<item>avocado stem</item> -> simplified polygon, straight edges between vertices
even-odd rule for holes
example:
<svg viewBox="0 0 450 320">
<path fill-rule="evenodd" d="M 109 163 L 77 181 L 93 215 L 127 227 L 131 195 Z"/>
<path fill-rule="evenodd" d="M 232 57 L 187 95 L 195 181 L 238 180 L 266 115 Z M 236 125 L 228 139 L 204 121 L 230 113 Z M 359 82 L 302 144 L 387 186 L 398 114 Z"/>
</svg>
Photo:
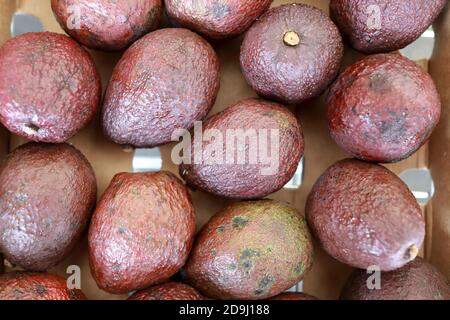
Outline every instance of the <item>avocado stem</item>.
<svg viewBox="0 0 450 320">
<path fill-rule="evenodd" d="M 419 249 L 416 245 L 412 245 L 412 246 L 408 248 L 407 255 L 408 256 L 406 256 L 408 260 L 414 260 L 417 256 L 419 253 Z"/>
<path fill-rule="evenodd" d="M 294 31 L 289 31 L 284 34 L 283 41 L 286 45 L 294 47 L 300 44 L 300 36 Z"/>
</svg>

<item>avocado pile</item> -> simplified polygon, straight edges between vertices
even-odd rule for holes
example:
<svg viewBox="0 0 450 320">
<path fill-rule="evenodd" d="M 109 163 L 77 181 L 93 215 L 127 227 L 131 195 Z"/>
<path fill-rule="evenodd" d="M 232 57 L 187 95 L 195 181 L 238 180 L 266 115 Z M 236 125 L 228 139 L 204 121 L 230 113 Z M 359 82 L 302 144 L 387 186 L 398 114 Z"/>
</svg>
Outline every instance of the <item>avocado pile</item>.
<svg viewBox="0 0 450 320">
<path fill-rule="evenodd" d="M 285 292 L 306 278 L 314 263 L 314 245 L 319 245 L 329 256 L 355 269 L 340 297 L 347 300 L 417 299 L 450 300 L 450 281 L 419 256 L 424 243 L 426 227 L 421 208 L 404 181 L 380 164 L 404 161 L 426 143 L 440 119 L 441 101 L 432 77 L 419 66 L 396 51 L 416 40 L 434 22 L 447 1 L 330 0 L 330 16 L 309 4 L 293 3 L 270 8 L 273 1 L 206 0 L 202 1 L 152 0 L 109 1 L 105 0 L 62 0 L 50 2 L 56 19 L 69 36 L 48 32 L 23 34 L 7 41 L 0 49 L 0 122 L 11 132 L 31 141 L 9 153 L 0 168 L 0 300 L 86 300 L 81 290 L 68 288 L 64 279 L 47 273 L 73 251 L 75 246 L 87 233 L 90 271 L 100 289 L 116 295 L 129 294 L 129 300 L 201 300 L 205 299 L 248 300 L 318 300 L 305 293 Z M 82 153 L 66 142 L 97 118 L 105 136 L 115 144 L 135 148 L 153 148 L 173 142 L 175 135 L 192 138 L 180 155 L 178 175 L 169 171 L 116 174 L 97 201 L 97 182 L 93 168 Z M 352 158 L 341 160 L 328 168 L 309 191 L 304 212 L 290 204 L 269 198 L 290 181 L 305 153 L 305 136 L 296 108 L 323 94 L 330 137 Z M 244 79 L 260 98 L 249 97 L 210 117 L 223 80 L 219 58 L 214 48 L 226 39 L 243 40 L 238 60 Z M 89 53 L 83 46 L 100 51 L 124 51 L 114 68 L 102 101 L 100 75 Z M 199 230 L 192 193 L 204 192 L 227 204 Z M 344 43 L 367 55 L 343 69 Z M 380 7 L 379 25 L 367 27 L 367 7 Z M 374 289 L 368 286 L 368 269 L 380 271 L 381 287 Z M 68 9 L 77 6 L 84 11 L 75 29 Z M 159 29 L 164 9 L 172 26 Z M 20 271 L 4 272 L 3 259 Z"/>
</svg>

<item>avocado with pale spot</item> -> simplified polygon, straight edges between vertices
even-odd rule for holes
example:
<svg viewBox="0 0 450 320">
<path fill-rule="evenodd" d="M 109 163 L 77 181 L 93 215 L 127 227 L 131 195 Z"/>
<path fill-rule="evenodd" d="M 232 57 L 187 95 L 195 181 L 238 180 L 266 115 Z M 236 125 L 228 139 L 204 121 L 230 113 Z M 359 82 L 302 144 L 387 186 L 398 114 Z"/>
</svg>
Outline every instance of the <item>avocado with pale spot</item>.
<svg viewBox="0 0 450 320">
<path fill-rule="evenodd" d="M 219 299 L 265 299 L 278 295 L 301 281 L 313 262 L 313 247 L 310 234 L 304 217 L 295 209 L 283 203 L 271 200 L 259 200 L 231 204 L 213 217 L 200 232 L 186 266 L 185 272 L 188 282 L 208 297 Z"/>
</svg>

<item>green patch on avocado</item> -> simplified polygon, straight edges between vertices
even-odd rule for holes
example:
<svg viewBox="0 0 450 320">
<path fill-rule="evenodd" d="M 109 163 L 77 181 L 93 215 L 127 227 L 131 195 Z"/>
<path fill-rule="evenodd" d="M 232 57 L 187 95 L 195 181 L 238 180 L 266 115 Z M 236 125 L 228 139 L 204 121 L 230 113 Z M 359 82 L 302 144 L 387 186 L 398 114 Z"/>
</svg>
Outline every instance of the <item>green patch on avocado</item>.
<svg viewBox="0 0 450 320">
<path fill-rule="evenodd" d="M 134 195 L 139 196 L 140 194 L 140 190 L 138 189 L 140 188 L 134 187 L 131 189 L 131 193 Z"/>
<path fill-rule="evenodd" d="M 226 265 L 226 269 L 231 271 L 236 270 L 237 266 L 235 263 L 229 263 Z"/>
<path fill-rule="evenodd" d="M 126 234 L 127 230 L 125 227 L 121 226 L 117 229 L 117 232 L 121 235 L 122 235 Z"/>
<path fill-rule="evenodd" d="M 39 284 L 37 284 L 36 287 L 36 293 L 40 295 L 42 295 L 46 293 L 47 291 L 47 289 L 43 286 Z"/>
<path fill-rule="evenodd" d="M 217 229 L 217 233 L 221 233 L 225 231 L 225 226 L 224 225 L 220 225 Z"/>
<path fill-rule="evenodd" d="M 210 251 L 212 257 L 216 257 L 217 256 L 217 252 L 214 248 L 212 251 L 211 249 L 211 253 Z"/>
<path fill-rule="evenodd" d="M 249 220 L 247 217 L 239 216 L 237 216 L 232 219 L 232 225 L 233 229 L 237 229 L 240 230 L 242 229 L 248 224 Z"/>
<path fill-rule="evenodd" d="M 254 290 L 255 295 L 261 295 L 268 291 L 271 288 L 275 281 L 275 279 L 273 276 L 269 275 L 264 275 L 263 277 L 258 280 L 256 289 Z"/>
<path fill-rule="evenodd" d="M 246 248 L 241 252 L 241 254 L 239 258 L 239 268 L 245 272 L 247 274 L 249 274 L 252 269 L 253 269 L 254 261 L 256 258 L 260 257 L 260 253 L 257 251 L 252 249 Z"/>
<path fill-rule="evenodd" d="M 305 270 L 304 264 L 301 261 L 294 269 L 294 274 L 295 276 L 299 276 L 303 274 Z"/>
</svg>

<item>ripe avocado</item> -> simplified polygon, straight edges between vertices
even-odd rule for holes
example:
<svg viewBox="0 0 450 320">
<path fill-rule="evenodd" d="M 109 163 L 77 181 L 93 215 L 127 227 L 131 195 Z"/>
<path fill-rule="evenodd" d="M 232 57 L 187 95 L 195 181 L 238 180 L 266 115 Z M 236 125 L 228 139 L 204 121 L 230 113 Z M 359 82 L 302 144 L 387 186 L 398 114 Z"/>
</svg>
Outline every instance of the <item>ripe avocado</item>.
<svg viewBox="0 0 450 320">
<path fill-rule="evenodd" d="M 178 129 L 192 129 L 195 121 L 199 121 L 206 117 L 214 104 L 220 85 L 220 69 L 218 57 L 211 46 L 198 35 L 186 29 L 178 29 L 170 28 L 156 31 L 149 34 L 139 40 L 127 50 L 115 68 L 106 93 L 102 114 L 102 121 L 103 129 L 107 137 L 119 144 L 140 147 L 152 147 L 171 142 L 174 131 Z"/>
<path fill-rule="evenodd" d="M 198 291 L 186 284 L 177 282 L 168 282 L 163 284 L 154 286 L 144 290 L 137 292 L 131 296 L 128 300 L 202 300 L 204 299 Z"/>
<path fill-rule="evenodd" d="M 200 232 L 185 268 L 186 277 L 189 283 L 209 297 L 219 299 L 265 299 L 279 294 L 301 281 L 306 271 L 311 267 L 313 248 L 311 237 L 304 217 L 293 208 L 282 203 L 271 200 L 258 200 L 231 204 L 213 217 Z"/>
<path fill-rule="evenodd" d="M 0 301 L 3 300 L 85 300 L 86 298 L 80 289 L 68 289 L 67 284 L 65 280 L 56 276 L 45 273 L 19 272 L 12 272 L 0 275 Z"/>
<path fill-rule="evenodd" d="M 152 285 L 166 280 L 178 272 L 184 264 L 191 249 L 196 229 L 194 209 L 187 189 L 182 182 L 169 172 L 157 173 L 121 173 L 116 175 L 104 193 L 94 213 L 89 231 L 89 250 L 91 271 L 100 288 L 111 293 L 121 294 L 146 288 Z"/>
<path fill-rule="evenodd" d="M 275 297 L 271 298 L 271 300 L 319 300 L 319 299 L 315 297 L 304 293 L 296 292 L 285 292 L 287 293 L 283 293 Z"/>
<path fill-rule="evenodd" d="M 245 32 L 255 20 L 269 8 L 273 0 L 205 0 L 201 1 L 191 0 L 165 0 L 166 11 L 170 20 L 176 24 L 193 30 L 211 39 L 222 39 L 237 36 Z"/>
<path fill-rule="evenodd" d="M 203 139 L 198 139 L 194 133 L 191 155 L 191 163 L 183 163 L 180 167 L 180 174 L 187 182 L 192 187 L 221 196 L 236 199 L 251 199 L 262 198 L 281 189 L 294 175 L 304 150 L 304 141 L 302 129 L 295 116 L 284 106 L 258 99 L 247 99 L 239 102 L 207 120 L 203 125 Z M 207 138 L 208 132 L 214 135 L 215 139 Z"/>
<path fill-rule="evenodd" d="M 0 169 L 0 250 L 8 261 L 25 269 L 33 271 L 44 271 L 56 265 L 66 257 L 80 238 L 87 225 L 96 202 L 96 180 L 92 167 L 84 156 L 73 147 L 67 144 L 51 145 L 47 144 L 29 143 L 14 150 L 6 159 Z"/>
<path fill-rule="evenodd" d="M 405 159 L 418 150 L 428 139 L 439 121 L 441 112 L 441 101 L 435 85 L 430 75 L 414 62 L 396 53 L 373 55 L 365 58 L 352 65 L 343 72 L 329 91 L 327 113 L 330 133 L 337 144 L 350 154 L 360 159 L 373 162 L 395 162 Z"/>
<path fill-rule="evenodd" d="M 447 0 L 416 0 L 402 1 L 380 0 L 331 0 L 330 5 L 330 12 L 331 18 L 335 21 L 347 42 L 354 48 L 359 51 L 366 53 L 379 53 L 399 50 L 405 47 L 420 37 L 433 22 L 445 6 Z"/>
<path fill-rule="evenodd" d="M 360 161 L 347 159 L 336 163 L 328 169 L 319 179 L 314 186 L 307 200 L 306 209 L 307 218 L 312 231 L 326 251 L 337 260 L 354 267 L 365 269 L 371 266 L 377 266 L 383 271 L 388 271 L 396 269 L 415 259 L 423 242 L 425 234 L 425 222 L 420 207 L 410 190 L 397 176 L 387 169 L 381 166 Z"/>
<path fill-rule="evenodd" d="M 27 33 L 8 40 L 0 49 L 0 120 L 5 127 L 12 132 L 25 138 L 36 142 L 61 143 L 66 141 L 87 125 L 93 118 L 98 108 L 101 96 L 101 86 L 100 77 L 93 61 L 89 54 L 73 40 L 66 36 L 60 34 L 45 32 L 39 33 Z"/>
<path fill-rule="evenodd" d="M 76 40 L 90 48 L 107 51 L 118 51 L 126 48 L 145 34 L 155 29 L 159 26 L 163 11 L 163 7 L 162 0 L 132 0 L 122 1 L 100 0 L 51 0 L 52 9 L 57 20 L 63 29 Z"/>
<path fill-rule="evenodd" d="M 242 72 L 250 86 L 261 96 L 288 104 L 299 104 L 311 98 L 317 97 L 324 91 L 337 75 L 343 56 L 343 44 L 341 36 L 337 28 L 327 15 L 317 8 L 302 4 L 289 4 L 271 9 L 260 18 L 247 32 L 241 48 L 240 60 Z"/>
<path fill-rule="evenodd" d="M 365 270 L 355 270 L 349 279 L 342 292 L 341 297 L 342 300 L 450 300 L 450 286 L 448 280 L 435 268 L 421 258 L 418 258 L 401 268 L 394 271 L 381 273 L 381 288 L 370 290 L 367 285 L 369 276 Z"/>
</svg>

